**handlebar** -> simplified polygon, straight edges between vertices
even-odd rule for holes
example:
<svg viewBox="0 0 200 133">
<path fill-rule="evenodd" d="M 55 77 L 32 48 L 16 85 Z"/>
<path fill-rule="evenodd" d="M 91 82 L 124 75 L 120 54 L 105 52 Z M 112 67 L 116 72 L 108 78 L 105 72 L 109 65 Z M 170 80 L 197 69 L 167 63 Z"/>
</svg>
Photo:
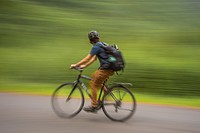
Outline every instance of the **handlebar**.
<svg viewBox="0 0 200 133">
<path fill-rule="evenodd" d="M 81 72 L 85 69 L 78 67 L 74 67 L 70 69 L 74 69 L 80 72 Z"/>
</svg>

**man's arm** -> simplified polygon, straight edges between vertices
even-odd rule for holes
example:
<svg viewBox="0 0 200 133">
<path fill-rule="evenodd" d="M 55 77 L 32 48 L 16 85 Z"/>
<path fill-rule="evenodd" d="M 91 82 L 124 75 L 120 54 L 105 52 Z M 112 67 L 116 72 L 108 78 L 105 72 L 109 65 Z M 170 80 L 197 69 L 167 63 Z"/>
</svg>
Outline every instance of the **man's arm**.
<svg viewBox="0 0 200 133">
<path fill-rule="evenodd" d="M 95 54 L 87 63 L 80 66 L 82 68 L 84 68 L 88 66 L 94 62 L 95 60 L 96 62 L 96 58 L 97 58 Z"/>
<path fill-rule="evenodd" d="M 79 62 L 75 64 L 71 64 L 70 68 L 77 67 L 85 68 L 86 67 L 91 64 L 96 60 L 96 56 L 94 55 L 89 54 Z"/>
</svg>

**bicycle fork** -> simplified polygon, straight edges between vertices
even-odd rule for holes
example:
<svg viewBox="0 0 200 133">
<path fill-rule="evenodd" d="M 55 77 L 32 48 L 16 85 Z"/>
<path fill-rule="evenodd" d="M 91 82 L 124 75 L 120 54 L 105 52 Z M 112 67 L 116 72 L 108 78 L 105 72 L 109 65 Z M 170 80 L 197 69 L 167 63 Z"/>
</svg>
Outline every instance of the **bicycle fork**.
<svg viewBox="0 0 200 133">
<path fill-rule="evenodd" d="M 73 83 L 73 87 L 71 91 L 66 100 L 67 103 L 71 98 L 71 96 L 76 88 L 78 84 L 79 83 L 75 82 Z"/>
</svg>

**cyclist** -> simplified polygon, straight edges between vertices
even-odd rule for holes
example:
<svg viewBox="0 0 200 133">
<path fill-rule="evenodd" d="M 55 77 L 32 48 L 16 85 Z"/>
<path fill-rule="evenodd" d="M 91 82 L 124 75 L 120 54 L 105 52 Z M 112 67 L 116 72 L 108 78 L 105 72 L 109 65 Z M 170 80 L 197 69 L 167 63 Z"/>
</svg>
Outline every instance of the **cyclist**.
<svg viewBox="0 0 200 133">
<path fill-rule="evenodd" d="M 73 69 L 71 68 L 77 67 L 84 68 L 90 65 L 91 64 L 98 58 L 100 63 L 100 67 L 91 75 L 92 79 L 89 84 L 89 85 L 91 89 L 91 94 L 92 98 L 91 105 L 82 109 L 87 112 L 97 112 L 97 104 L 98 106 L 97 96 L 98 88 L 100 88 L 105 80 L 107 79 L 114 74 L 114 72 L 113 70 L 109 68 L 109 65 L 105 60 L 103 60 L 108 58 L 108 56 L 103 48 L 102 48 L 98 45 L 104 45 L 104 43 L 100 42 L 99 35 L 97 31 L 91 31 L 88 33 L 88 37 L 89 39 L 91 44 L 93 45 L 92 48 L 87 56 L 77 63 L 75 64 L 71 64 L 70 68 Z"/>
</svg>

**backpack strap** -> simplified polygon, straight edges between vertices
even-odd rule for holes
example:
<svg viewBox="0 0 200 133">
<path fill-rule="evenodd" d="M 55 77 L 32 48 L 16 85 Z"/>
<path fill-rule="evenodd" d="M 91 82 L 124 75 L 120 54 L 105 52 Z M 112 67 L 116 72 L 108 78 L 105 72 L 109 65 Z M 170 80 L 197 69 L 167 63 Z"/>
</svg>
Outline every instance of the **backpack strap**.
<svg viewBox="0 0 200 133">
<path fill-rule="evenodd" d="M 97 47 L 98 46 L 104 49 L 105 46 L 109 46 L 103 42 L 99 42 L 101 43 L 97 43 Z"/>
</svg>

